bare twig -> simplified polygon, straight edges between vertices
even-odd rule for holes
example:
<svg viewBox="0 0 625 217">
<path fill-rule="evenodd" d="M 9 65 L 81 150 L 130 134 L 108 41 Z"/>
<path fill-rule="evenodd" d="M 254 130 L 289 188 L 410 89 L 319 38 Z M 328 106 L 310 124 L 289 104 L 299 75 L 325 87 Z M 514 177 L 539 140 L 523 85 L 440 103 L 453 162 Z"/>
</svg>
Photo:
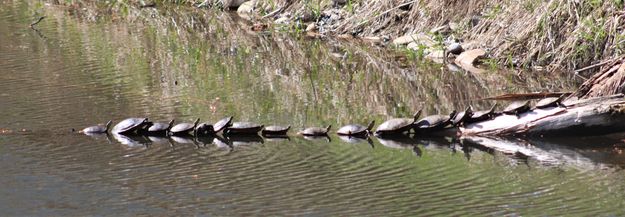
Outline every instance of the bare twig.
<svg viewBox="0 0 625 217">
<path fill-rule="evenodd" d="M 281 7 L 263 16 L 261 19 L 265 19 L 269 17 L 271 17 L 275 15 L 281 11 L 282 11 L 284 7 Z"/>
<path fill-rule="evenodd" d="M 608 63 L 612 62 L 614 60 L 608 60 L 595 64 L 579 69 L 575 70 L 575 73 L 577 73 L 591 69 L 598 67 L 599 67 Z"/>
<path fill-rule="evenodd" d="M 30 24 L 30 27 L 33 28 L 34 28 L 34 26 L 41 22 L 45 17 L 46 16 L 42 16 L 38 18 L 38 20 Z"/>
</svg>

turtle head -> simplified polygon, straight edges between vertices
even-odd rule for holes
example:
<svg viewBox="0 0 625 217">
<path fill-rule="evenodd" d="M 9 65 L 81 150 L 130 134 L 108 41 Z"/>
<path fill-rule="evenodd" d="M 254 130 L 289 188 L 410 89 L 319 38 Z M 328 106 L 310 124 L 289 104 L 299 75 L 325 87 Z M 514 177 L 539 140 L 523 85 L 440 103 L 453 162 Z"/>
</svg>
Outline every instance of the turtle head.
<svg viewBox="0 0 625 217">
<path fill-rule="evenodd" d="M 173 126 L 174 121 L 175 123 L 175 119 L 171 119 L 168 124 L 168 130 L 172 128 Z"/>
<path fill-rule="evenodd" d="M 105 127 L 106 126 L 105 128 L 107 132 L 108 131 L 112 123 L 112 120 L 110 120 L 106 123 Z"/>
<path fill-rule="evenodd" d="M 326 133 L 328 133 L 330 130 L 332 125 L 328 125 L 326 129 Z"/>
<path fill-rule="evenodd" d="M 418 110 L 413 116 L 413 121 L 416 122 L 417 122 L 421 115 L 422 111 L 422 109 Z"/>
<path fill-rule="evenodd" d="M 292 125 L 288 125 L 286 129 L 286 131 L 290 130 L 291 126 Z"/>
<path fill-rule="evenodd" d="M 455 111 L 454 109 L 449 115 L 450 119 L 452 119 L 456 117 L 457 113 L 456 109 Z"/>
<path fill-rule="evenodd" d="M 197 126 L 200 120 L 200 118 L 197 118 L 194 123 L 194 128 Z"/>
<path fill-rule="evenodd" d="M 375 122 L 375 120 L 372 120 L 369 124 L 367 128 L 367 131 L 371 131 L 374 126 Z"/>
<path fill-rule="evenodd" d="M 232 117 L 231 115 L 228 119 L 228 120 L 226 124 L 226 128 L 232 126 L 233 115 Z"/>
<path fill-rule="evenodd" d="M 144 118 L 142 121 L 143 124 L 147 124 L 149 122 L 148 118 Z"/>
<path fill-rule="evenodd" d="M 461 117 L 461 121 L 463 121 L 469 119 L 473 114 L 473 109 L 471 105 L 469 105 L 464 112 L 463 117 Z"/>
</svg>

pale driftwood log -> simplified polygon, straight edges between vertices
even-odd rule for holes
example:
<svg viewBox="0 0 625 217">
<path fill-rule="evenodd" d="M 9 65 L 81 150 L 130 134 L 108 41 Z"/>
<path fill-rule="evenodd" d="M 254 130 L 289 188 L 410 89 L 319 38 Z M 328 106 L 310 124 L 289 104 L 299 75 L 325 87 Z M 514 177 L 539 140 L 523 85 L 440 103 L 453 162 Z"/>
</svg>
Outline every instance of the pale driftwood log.
<svg viewBox="0 0 625 217">
<path fill-rule="evenodd" d="M 499 136 L 506 135 L 600 135 L 625 131 L 625 99 L 622 94 L 610 96 L 579 100 L 570 100 L 565 102 L 566 108 L 562 107 L 555 107 L 543 109 L 534 109 L 518 116 L 514 115 L 501 115 L 491 120 L 470 124 L 459 129 L 461 135 L 497 135 Z"/>
</svg>

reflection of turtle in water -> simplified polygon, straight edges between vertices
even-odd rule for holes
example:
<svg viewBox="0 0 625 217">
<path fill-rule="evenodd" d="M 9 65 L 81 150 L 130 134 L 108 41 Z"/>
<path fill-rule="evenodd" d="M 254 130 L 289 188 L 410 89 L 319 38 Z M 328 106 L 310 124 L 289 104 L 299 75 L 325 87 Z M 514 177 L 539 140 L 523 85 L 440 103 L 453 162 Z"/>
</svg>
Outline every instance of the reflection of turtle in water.
<svg viewBox="0 0 625 217">
<path fill-rule="evenodd" d="M 83 129 L 84 130 L 79 131 L 79 133 L 90 134 L 96 134 L 103 133 L 107 133 L 110 126 L 112 122 L 110 119 L 106 124 L 105 126 L 99 125 L 95 126 L 91 126 Z"/>
<path fill-rule="evenodd" d="M 310 136 L 327 136 L 330 129 L 331 129 L 331 125 L 327 125 L 329 126 L 325 128 L 317 127 L 310 127 L 305 129 L 298 132 L 299 135 Z"/>
<path fill-rule="evenodd" d="M 420 116 L 422 111 L 420 110 L 414 114 L 412 118 L 394 118 L 386 121 L 378 126 L 375 132 L 376 136 L 380 136 L 396 134 L 402 134 L 409 131 L 413 126 L 413 124 L 417 121 Z"/>
<path fill-rule="evenodd" d="M 224 133 L 227 134 L 256 134 L 263 129 L 264 125 L 260 125 L 255 123 L 247 122 L 233 122 L 232 125 L 224 129 Z"/>
<path fill-rule="evenodd" d="M 537 108 L 541 109 L 543 108 L 556 107 L 560 106 L 561 107 L 565 107 L 562 102 L 562 99 L 563 101 L 565 95 L 564 95 L 560 97 L 551 97 L 545 98 L 537 102 L 538 103 L 534 106 Z"/>
<path fill-rule="evenodd" d="M 148 124 L 148 118 L 128 118 L 115 125 L 111 131 L 116 134 L 127 134 L 135 132 L 137 130 L 142 128 Z"/>
<path fill-rule="evenodd" d="M 198 117 L 194 123 L 180 123 L 176 125 L 170 129 L 170 134 L 176 136 L 182 136 L 189 135 L 189 133 L 194 132 L 196 127 L 198 124 L 200 119 Z"/>
<path fill-rule="evenodd" d="M 504 114 L 509 114 L 516 115 L 518 116 L 520 114 L 530 110 L 530 101 L 517 101 L 510 103 L 503 111 Z"/>
<path fill-rule="evenodd" d="M 365 136 L 369 134 L 374 125 L 375 121 L 371 121 L 367 127 L 357 124 L 351 124 L 341 127 L 337 132 L 338 135 L 357 136 Z"/>
<path fill-rule="evenodd" d="M 289 130 L 290 130 L 291 126 L 289 125 L 285 127 L 286 126 L 281 126 L 274 125 L 265 127 L 264 128 L 261 133 L 264 135 L 271 136 L 282 136 L 286 135 Z"/>
<path fill-rule="evenodd" d="M 431 115 L 424 118 L 419 121 L 415 124 L 416 128 L 415 130 L 418 131 L 432 131 L 441 130 L 445 128 L 451 124 L 452 123 L 452 119 L 456 116 L 457 112 L 454 110 L 448 115 Z"/>
</svg>

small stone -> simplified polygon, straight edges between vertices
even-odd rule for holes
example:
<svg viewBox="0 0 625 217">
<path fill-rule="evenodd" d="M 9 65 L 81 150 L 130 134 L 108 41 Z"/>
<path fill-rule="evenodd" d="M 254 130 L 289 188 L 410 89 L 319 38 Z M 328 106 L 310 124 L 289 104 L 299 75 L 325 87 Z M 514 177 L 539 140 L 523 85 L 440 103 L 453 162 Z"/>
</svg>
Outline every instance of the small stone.
<svg viewBox="0 0 625 217">
<path fill-rule="evenodd" d="M 455 63 L 464 69 L 471 72 L 476 73 L 480 73 L 484 71 L 484 70 L 475 67 L 474 64 L 480 59 L 484 58 L 486 55 L 486 51 L 482 49 L 472 49 L 474 50 L 469 50 L 462 53 L 455 59 Z"/>
<path fill-rule="evenodd" d="M 408 49 L 413 50 L 415 51 L 419 49 L 419 44 L 418 44 L 415 42 L 410 42 L 407 46 Z"/>
<path fill-rule="evenodd" d="M 230 0 L 228 5 L 227 6 L 227 7 L 232 8 L 237 8 L 244 4 L 244 3 L 249 2 L 251 3 L 253 9 L 253 1 L 243 0 Z"/>
<path fill-rule="evenodd" d="M 464 50 L 460 43 L 454 42 L 456 43 L 452 43 L 449 45 L 447 47 L 448 52 L 452 54 L 457 55 L 461 54 Z"/>
<path fill-rule="evenodd" d="M 485 57 L 486 53 L 486 51 L 482 49 L 475 49 L 467 51 L 466 51 L 460 54 L 455 60 L 458 65 L 471 65 L 475 64 L 478 60 Z"/>
<path fill-rule="evenodd" d="M 436 49 L 429 52 L 425 57 L 438 63 L 444 63 L 445 53 L 443 50 Z"/>
<path fill-rule="evenodd" d="M 416 42 L 420 44 L 426 45 L 428 47 L 432 47 L 435 43 L 435 41 L 433 40 L 428 36 L 424 34 L 420 33 L 416 34 L 408 35 L 397 38 L 393 40 L 393 44 L 398 45 L 404 45 L 408 44 L 412 42 Z"/>
<path fill-rule="evenodd" d="M 364 41 L 374 43 L 381 43 L 382 41 L 383 40 L 379 37 L 371 36 L 367 36 L 360 38 Z"/>
<path fill-rule="evenodd" d="M 242 3 L 239 7 L 238 6 L 237 13 L 238 15 L 244 18 L 249 18 L 249 16 L 253 11 L 254 8 L 253 1 L 250 1 Z"/>
<path fill-rule="evenodd" d="M 273 22 L 276 24 L 287 24 L 289 23 L 289 19 L 286 17 L 282 17 L 277 19 Z"/>
<path fill-rule="evenodd" d="M 317 27 L 315 23 L 311 23 L 307 25 L 306 30 L 308 32 L 312 32 L 317 30 Z"/>
<path fill-rule="evenodd" d="M 459 30 L 460 27 L 458 23 L 452 22 L 451 22 L 448 24 L 450 28 L 450 30 L 454 32 Z"/>
</svg>

